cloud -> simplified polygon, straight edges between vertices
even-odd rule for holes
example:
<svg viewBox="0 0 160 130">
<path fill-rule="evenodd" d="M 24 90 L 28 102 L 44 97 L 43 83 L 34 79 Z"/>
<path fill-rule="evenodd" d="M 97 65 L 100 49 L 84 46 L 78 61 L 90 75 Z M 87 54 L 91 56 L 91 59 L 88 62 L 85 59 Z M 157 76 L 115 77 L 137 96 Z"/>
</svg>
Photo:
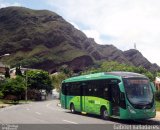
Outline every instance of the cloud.
<svg viewBox="0 0 160 130">
<path fill-rule="evenodd" d="M 21 4 L 17 2 L 12 3 L 4 1 L 5 0 L 0 0 L 0 8 L 4 8 L 10 6 L 21 6 Z"/>
<path fill-rule="evenodd" d="M 99 44 L 103 44 L 103 42 L 100 37 L 100 33 L 95 30 L 81 30 L 88 36 L 86 37 L 93 38 L 94 38 L 97 43 Z"/>
</svg>

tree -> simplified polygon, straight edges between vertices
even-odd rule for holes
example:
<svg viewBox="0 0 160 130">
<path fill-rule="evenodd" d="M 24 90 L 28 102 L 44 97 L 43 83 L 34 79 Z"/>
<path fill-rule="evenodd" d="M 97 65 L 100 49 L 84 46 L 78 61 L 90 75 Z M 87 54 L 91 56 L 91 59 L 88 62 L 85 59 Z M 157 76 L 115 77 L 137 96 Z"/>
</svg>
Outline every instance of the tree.
<svg viewBox="0 0 160 130">
<path fill-rule="evenodd" d="M 0 99 L 3 98 L 4 94 L 3 93 L 3 85 L 5 81 L 4 80 L 0 80 Z"/>
<path fill-rule="evenodd" d="M 14 80 L 13 78 L 11 79 L 6 79 L 5 83 L 1 86 L 3 86 L 3 90 L 2 91 L 4 95 L 4 99 L 5 98 L 11 97 L 8 99 L 12 100 L 17 101 L 21 99 L 22 94 L 22 92 L 23 94 L 26 89 L 25 82 L 23 77 L 17 76 Z"/>
<path fill-rule="evenodd" d="M 58 90 L 56 91 L 60 91 L 61 84 L 63 80 L 67 78 L 67 75 L 65 73 L 59 72 L 59 73 L 52 75 L 51 78 L 53 86 Z"/>
<path fill-rule="evenodd" d="M 49 78 L 49 73 L 45 71 L 41 70 L 30 70 L 26 72 L 27 80 L 27 85 L 28 85 L 27 87 L 31 89 L 44 90 L 46 90 L 46 92 L 49 92 L 53 89 L 50 77 Z"/>
<path fill-rule="evenodd" d="M 160 77 L 160 72 L 158 72 L 157 71 L 156 76 Z"/>
<path fill-rule="evenodd" d="M 0 99 L 3 97 L 3 93 L 4 92 L 0 91 Z"/>
<path fill-rule="evenodd" d="M 59 70 L 60 72 L 65 74 L 66 76 L 71 77 L 73 75 L 73 71 L 67 66 L 69 65 L 64 65 L 60 67 Z"/>
<path fill-rule="evenodd" d="M 10 74 L 9 69 L 8 67 L 5 67 L 5 76 L 6 78 L 10 78 Z"/>
</svg>

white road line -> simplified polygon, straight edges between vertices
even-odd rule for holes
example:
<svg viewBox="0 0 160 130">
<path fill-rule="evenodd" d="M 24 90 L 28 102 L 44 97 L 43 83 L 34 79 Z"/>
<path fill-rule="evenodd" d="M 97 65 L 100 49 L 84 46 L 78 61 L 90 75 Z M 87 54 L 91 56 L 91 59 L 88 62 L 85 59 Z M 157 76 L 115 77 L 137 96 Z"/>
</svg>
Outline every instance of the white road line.
<svg viewBox="0 0 160 130">
<path fill-rule="evenodd" d="M 29 108 L 25 109 L 29 111 L 30 109 Z"/>
<path fill-rule="evenodd" d="M 49 107 L 52 103 L 49 103 L 45 106 Z"/>
<path fill-rule="evenodd" d="M 41 113 L 37 112 L 35 112 L 36 114 L 41 115 Z"/>
<path fill-rule="evenodd" d="M 67 120 L 62 120 L 62 121 L 73 124 L 78 124 L 78 123 Z"/>
<path fill-rule="evenodd" d="M 53 103 L 49 103 L 45 106 L 48 108 L 55 111 L 63 111 L 65 110 L 58 108 L 56 108 L 49 106 Z"/>
</svg>

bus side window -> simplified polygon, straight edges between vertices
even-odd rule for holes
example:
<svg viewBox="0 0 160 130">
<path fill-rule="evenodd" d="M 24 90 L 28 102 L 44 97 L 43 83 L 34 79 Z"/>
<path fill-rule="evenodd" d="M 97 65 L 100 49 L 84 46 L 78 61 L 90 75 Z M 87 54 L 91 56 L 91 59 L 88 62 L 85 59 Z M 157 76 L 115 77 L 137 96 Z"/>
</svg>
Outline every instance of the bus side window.
<svg viewBox="0 0 160 130">
<path fill-rule="evenodd" d="M 81 93 L 80 87 L 80 83 L 76 82 L 78 83 L 69 83 L 67 87 L 67 95 L 74 96 L 80 96 L 80 91 Z"/>
<path fill-rule="evenodd" d="M 93 91 L 92 95 L 96 97 L 98 96 L 98 90 L 99 84 L 99 80 L 95 81 L 92 81 L 92 91 Z"/>
<path fill-rule="evenodd" d="M 91 96 L 93 95 L 93 90 L 92 81 L 89 81 L 88 90 L 88 95 Z"/>
<path fill-rule="evenodd" d="M 64 83 L 62 83 L 62 94 L 66 95 L 66 87 Z"/>
<path fill-rule="evenodd" d="M 110 92 L 111 94 L 110 89 L 110 87 L 108 83 L 105 83 L 103 89 L 103 95 L 105 99 L 110 100 L 111 99 L 110 94 L 111 96 Z"/>
<path fill-rule="evenodd" d="M 66 95 L 70 95 L 70 84 L 68 83 L 69 84 L 65 84 L 66 90 Z"/>
<path fill-rule="evenodd" d="M 72 88 L 74 95 L 75 96 L 80 96 L 80 91 L 81 93 L 80 87 L 80 83 L 78 82 L 76 83 L 75 83 L 72 85 L 73 89 Z"/>
</svg>

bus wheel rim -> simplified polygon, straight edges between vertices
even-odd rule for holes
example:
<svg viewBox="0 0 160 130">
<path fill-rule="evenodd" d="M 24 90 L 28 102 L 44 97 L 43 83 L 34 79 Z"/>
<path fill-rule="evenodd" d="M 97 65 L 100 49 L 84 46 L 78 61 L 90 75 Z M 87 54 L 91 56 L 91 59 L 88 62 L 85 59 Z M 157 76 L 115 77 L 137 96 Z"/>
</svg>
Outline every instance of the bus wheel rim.
<svg viewBox="0 0 160 130">
<path fill-rule="evenodd" d="M 104 110 L 103 114 L 104 118 L 108 117 L 108 113 L 107 110 Z"/>
<path fill-rule="evenodd" d="M 74 111 L 74 106 L 72 104 L 71 108 L 71 112 L 74 113 L 75 109 Z"/>
</svg>

